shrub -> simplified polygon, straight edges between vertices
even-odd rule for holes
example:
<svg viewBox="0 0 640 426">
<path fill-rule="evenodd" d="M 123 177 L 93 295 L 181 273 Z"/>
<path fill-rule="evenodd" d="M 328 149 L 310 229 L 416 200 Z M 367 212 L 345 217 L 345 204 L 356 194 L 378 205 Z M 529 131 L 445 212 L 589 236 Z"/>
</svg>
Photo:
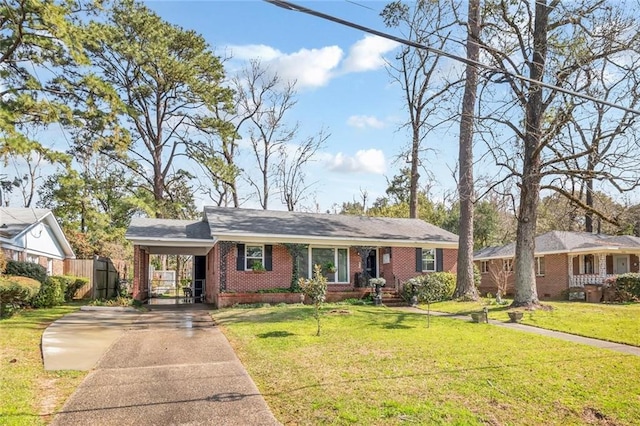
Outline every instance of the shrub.
<svg viewBox="0 0 640 426">
<path fill-rule="evenodd" d="M 613 279 L 607 279 L 605 284 L 607 295 L 606 299 L 610 301 L 619 302 L 627 302 L 640 301 L 640 274 L 636 273 L 628 273 L 619 275 Z"/>
<path fill-rule="evenodd" d="M 51 276 L 50 279 L 56 282 L 57 285 L 59 285 L 62 292 L 63 297 L 63 301 L 68 302 L 73 300 L 78 290 L 90 281 L 87 279 L 89 278 L 66 275 L 67 276 Z"/>
<path fill-rule="evenodd" d="M 32 306 L 36 308 L 49 308 L 64 303 L 64 282 L 57 277 L 48 277 L 40 288 L 38 293 L 33 300 Z"/>
<path fill-rule="evenodd" d="M 23 277 L 4 277 L 0 279 L 0 317 L 8 316 L 16 310 L 31 304 L 32 300 L 39 290 L 41 285 L 39 281 Z"/>
<path fill-rule="evenodd" d="M 410 301 L 413 296 L 417 296 L 418 302 L 433 302 L 451 299 L 455 290 L 456 283 L 456 279 L 454 274 L 447 272 L 438 272 L 429 274 L 417 276 L 404 283 L 401 295 L 406 301 Z"/>
<path fill-rule="evenodd" d="M 9 260 L 6 266 L 6 274 L 9 275 L 28 277 L 36 280 L 43 284 L 44 284 L 47 277 L 46 269 L 43 267 L 35 263 Z"/>
<path fill-rule="evenodd" d="M 476 263 L 474 263 L 473 266 L 473 276 L 474 282 L 476 289 L 480 286 L 482 280 L 482 276 L 480 271 Z"/>
</svg>

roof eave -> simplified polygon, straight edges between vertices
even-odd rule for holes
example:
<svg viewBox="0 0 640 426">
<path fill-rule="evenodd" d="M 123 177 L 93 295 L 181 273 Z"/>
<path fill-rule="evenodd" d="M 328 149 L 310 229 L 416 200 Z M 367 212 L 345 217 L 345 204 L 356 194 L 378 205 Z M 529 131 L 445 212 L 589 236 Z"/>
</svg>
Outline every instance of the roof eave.
<svg viewBox="0 0 640 426">
<path fill-rule="evenodd" d="M 257 242 L 279 244 L 286 243 L 319 244 L 319 245 L 374 246 L 411 247 L 458 248 L 458 242 L 435 240 L 425 240 L 385 239 L 346 237 L 341 238 L 320 236 L 295 236 L 280 234 L 252 234 L 216 233 L 215 237 L 220 241 L 231 241 L 243 243 Z"/>
</svg>

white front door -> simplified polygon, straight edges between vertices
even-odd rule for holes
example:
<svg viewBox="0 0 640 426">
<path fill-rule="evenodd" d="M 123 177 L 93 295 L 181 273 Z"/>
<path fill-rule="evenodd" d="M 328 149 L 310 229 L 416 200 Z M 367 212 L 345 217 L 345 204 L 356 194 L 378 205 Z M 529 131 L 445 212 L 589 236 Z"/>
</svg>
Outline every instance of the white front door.
<svg viewBox="0 0 640 426">
<path fill-rule="evenodd" d="M 629 257 L 627 256 L 614 256 L 614 274 L 623 274 L 629 272 Z"/>
</svg>

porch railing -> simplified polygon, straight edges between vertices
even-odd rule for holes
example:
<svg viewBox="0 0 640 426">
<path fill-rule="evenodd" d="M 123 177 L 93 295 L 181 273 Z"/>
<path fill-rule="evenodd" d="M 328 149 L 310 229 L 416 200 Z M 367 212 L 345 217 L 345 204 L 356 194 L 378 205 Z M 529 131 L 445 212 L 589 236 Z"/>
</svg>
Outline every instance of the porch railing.
<svg viewBox="0 0 640 426">
<path fill-rule="evenodd" d="M 584 274 L 582 275 L 575 275 L 570 277 L 569 287 L 583 287 L 590 284 L 600 285 L 604 284 L 604 281 L 608 278 L 616 276 L 612 274 L 603 275 L 594 274 Z"/>
</svg>

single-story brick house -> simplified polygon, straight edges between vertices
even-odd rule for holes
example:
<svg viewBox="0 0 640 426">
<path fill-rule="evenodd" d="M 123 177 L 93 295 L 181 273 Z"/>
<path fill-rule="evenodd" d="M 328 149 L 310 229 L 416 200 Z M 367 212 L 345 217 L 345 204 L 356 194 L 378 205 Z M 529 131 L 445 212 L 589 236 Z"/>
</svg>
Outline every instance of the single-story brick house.
<svg viewBox="0 0 640 426">
<path fill-rule="evenodd" d="M 7 259 L 37 263 L 44 267 L 49 275 L 62 275 L 64 271 L 64 260 L 76 258 L 74 252 L 52 212 L 48 209 L 18 208 L 2 207 L 0 211 L 0 247 L 4 252 Z"/>
<path fill-rule="evenodd" d="M 176 254 L 193 255 L 193 294 L 195 299 L 221 306 L 220 295 L 289 287 L 294 273 L 294 260 L 300 276 L 311 277 L 313 264 L 333 265 L 336 272 L 324 271 L 329 283 L 329 292 L 349 292 L 362 284 L 363 271 L 371 277 L 384 277 L 391 288 L 419 274 L 435 271 L 456 271 L 458 236 L 418 219 L 402 219 L 229 208 L 225 207 L 205 207 L 201 220 L 180 220 L 133 218 L 125 237 L 134 244 L 134 297 L 140 300 L 149 299 L 149 254 Z M 257 261 L 264 266 L 265 272 L 257 273 L 252 270 Z"/>
<path fill-rule="evenodd" d="M 639 272 L 640 238 L 632 236 L 614 236 L 581 232 L 551 231 L 535 238 L 535 265 L 538 296 L 542 298 L 563 298 L 570 293 L 586 293 L 589 301 L 588 293 L 592 290 L 597 293 L 607 278 L 627 272 Z M 499 247 L 485 248 L 474 253 L 474 261 L 480 270 L 482 277 L 479 292 L 496 294 L 499 281 L 506 281 L 508 294 L 513 292 L 513 270 L 515 251 L 515 242 Z"/>
</svg>

